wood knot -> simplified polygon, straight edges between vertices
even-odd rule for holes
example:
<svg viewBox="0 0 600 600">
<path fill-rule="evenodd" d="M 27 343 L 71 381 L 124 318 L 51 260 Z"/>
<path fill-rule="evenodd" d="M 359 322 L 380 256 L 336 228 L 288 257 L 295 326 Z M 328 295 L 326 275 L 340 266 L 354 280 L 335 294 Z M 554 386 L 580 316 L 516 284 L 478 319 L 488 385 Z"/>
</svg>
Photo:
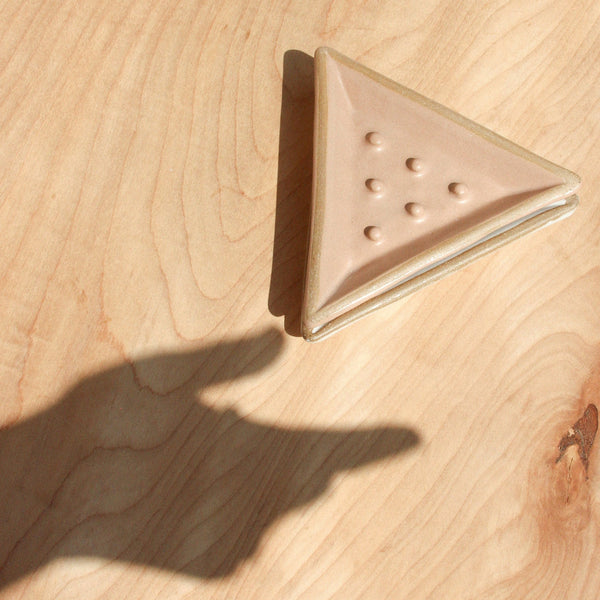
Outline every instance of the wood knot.
<svg viewBox="0 0 600 600">
<path fill-rule="evenodd" d="M 587 475 L 590 454 L 597 430 L 598 426 L 598 408 L 593 404 L 589 404 L 585 410 L 582 417 L 577 421 L 561 439 L 559 445 L 559 455 L 556 460 L 557 464 L 563 457 L 567 449 L 572 445 L 578 445 L 578 453 Z"/>
</svg>

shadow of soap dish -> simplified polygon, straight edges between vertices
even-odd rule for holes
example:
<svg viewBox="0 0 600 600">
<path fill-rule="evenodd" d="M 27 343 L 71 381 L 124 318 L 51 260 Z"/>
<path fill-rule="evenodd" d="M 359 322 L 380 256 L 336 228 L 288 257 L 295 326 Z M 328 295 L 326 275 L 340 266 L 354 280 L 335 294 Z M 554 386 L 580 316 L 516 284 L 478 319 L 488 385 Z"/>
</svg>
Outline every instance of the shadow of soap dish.
<svg viewBox="0 0 600 600">
<path fill-rule="evenodd" d="M 423 287 L 479 257 L 527 233 L 569 215 L 579 202 L 574 193 L 581 181 L 577 175 L 538 156 L 445 107 L 353 61 L 330 48 L 319 48 L 315 54 L 315 109 L 311 222 L 302 313 L 302 335 L 309 341 L 320 340 L 369 313 Z"/>
</svg>

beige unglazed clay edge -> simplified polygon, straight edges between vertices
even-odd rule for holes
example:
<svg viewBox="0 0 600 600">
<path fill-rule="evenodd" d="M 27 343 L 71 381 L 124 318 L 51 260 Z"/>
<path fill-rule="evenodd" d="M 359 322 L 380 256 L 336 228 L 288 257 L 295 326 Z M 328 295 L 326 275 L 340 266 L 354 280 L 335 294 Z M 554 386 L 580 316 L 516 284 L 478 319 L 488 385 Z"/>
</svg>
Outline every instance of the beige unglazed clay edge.
<svg viewBox="0 0 600 600">
<path fill-rule="evenodd" d="M 419 272 L 433 262 L 437 262 L 445 256 L 452 256 L 463 248 L 469 247 L 501 228 L 570 195 L 578 187 L 580 180 L 576 174 L 538 156 L 459 114 L 365 67 L 329 48 L 319 48 L 315 53 L 315 148 L 313 170 L 313 195 L 310 244 L 307 260 L 307 277 L 302 318 L 302 333 L 305 340 L 314 341 L 320 339 L 373 310 L 420 288 L 465 264 L 457 257 L 414 278 L 393 288 L 395 282 L 402 282 L 412 273 Z M 322 308 L 316 306 L 318 291 L 319 250 L 321 246 L 325 192 L 325 162 L 327 131 L 327 114 L 326 59 L 327 55 L 383 85 L 453 121 L 486 140 L 524 159 L 534 163 L 562 178 L 565 183 L 534 195 L 501 214 L 460 233 L 407 261 L 347 295 L 338 301 Z M 534 229 L 571 213 L 577 204 L 575 200 L 545 212 L 481 245 L 482 251 L 474 248 L 464 253 L 474 259 Z M 361 298 L 382 288 L 387 288 L 382 294 L 360 304 Z M 334 316 L 348 307 L 356 305 L 345 314 Z M 317 321 L 325 324 L 315 327 Z M 409 291 L 399 292 L 401 288 Z"/>
<path fill-rule="evenodd" d="M 303 336 L 308 341 L 319 341 L 328 337 L 337 331 L 372 312 L 396 301 L 438 280 L 496 249 L 533 231 L 567 217 L 574 211 L 578 204 L 578 197 L 574 195 L 566 199 L 565 203 L 533 217 L 516 226 L 469 249 L 439 265 L 428 270 L 365 302 L 325 324 L 316 331 L 303 330 Z"/>
<path fill-rule="evenodd" d="M 315 87 L 313 171 L 311 211 L 309 229 L 309 245 L 305 269 L 304 299 L 302 307 L 301 322 L 302 337 L 310 341 L 310 334 L 307 322 L 308 317 L 314 315 L 317 310 L 321 241 L 323 233 L 323 203 L 325 196 L 325 161 L 327 130 L 327 116 L 328 100 L 326 90 L 326 60 L 321 47 L 315 51 L 314 83 Z"/>
</svg>

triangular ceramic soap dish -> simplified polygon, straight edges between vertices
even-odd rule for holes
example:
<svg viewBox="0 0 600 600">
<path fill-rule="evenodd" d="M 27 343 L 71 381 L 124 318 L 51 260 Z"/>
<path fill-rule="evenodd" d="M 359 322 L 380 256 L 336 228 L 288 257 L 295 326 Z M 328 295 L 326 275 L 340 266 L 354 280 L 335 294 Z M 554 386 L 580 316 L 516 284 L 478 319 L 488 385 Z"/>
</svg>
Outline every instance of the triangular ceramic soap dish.
<svg viewBox="0 0 600 600">
<path fill-rule="evenodd" d="M 312 213 L 302 316 L 302 334 L 308 340 L 317 341 L 373 311 L 419 289 L 515 238 L 570 214 L 579 202 L 574 194 L 580 182 L 579 176 L 534 154 L 458 114 L 326 47 L 315 52 L 315 121 Z"/>
</svg>

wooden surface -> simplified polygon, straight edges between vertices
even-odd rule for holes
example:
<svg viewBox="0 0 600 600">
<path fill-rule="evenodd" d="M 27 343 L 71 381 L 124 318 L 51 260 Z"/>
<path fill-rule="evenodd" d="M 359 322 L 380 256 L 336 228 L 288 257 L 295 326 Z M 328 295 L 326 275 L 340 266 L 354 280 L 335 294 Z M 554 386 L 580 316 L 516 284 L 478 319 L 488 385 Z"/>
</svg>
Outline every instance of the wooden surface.
<svg viewBox="0 0 600 600">
<path fill-rule="evenodd" d="M 112 0 L 0 2 L 0 512 L 0 599 L 245 599 L 597 598 L 600 587 L 600 459 L 593 438 L 593 409 L 600 393 L 600 110 L 600 3 L 545 0 L 530 2 L 229 2 Z M 296 338 L 311 175 L 312 52 L 325 44 L 442 103 L 582 176 L 581 205 L 569 220 L 532 234 L 316 345 Z"/>
</svg>

